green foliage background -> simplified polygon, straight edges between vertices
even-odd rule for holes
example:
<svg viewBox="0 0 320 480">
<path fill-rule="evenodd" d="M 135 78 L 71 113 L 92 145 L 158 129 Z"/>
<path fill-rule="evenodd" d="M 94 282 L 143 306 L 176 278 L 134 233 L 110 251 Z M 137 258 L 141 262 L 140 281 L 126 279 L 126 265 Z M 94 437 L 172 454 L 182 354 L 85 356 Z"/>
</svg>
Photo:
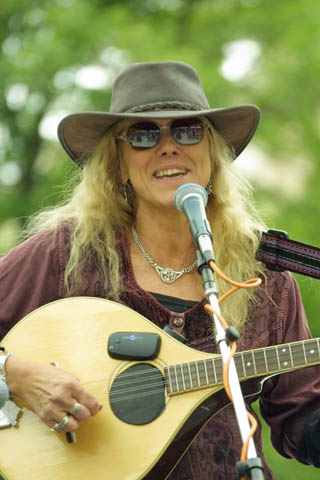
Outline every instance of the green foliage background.
<svg viewBox="0 0 320 480">
<path fill-rule="evenodd" d="M 110 99 L 110 89 L 86 89 L 75 83 L 74 76 L 81 67 L 88 65 L 100 65 L 114 75 L 127 63 L 138 61 L 182 60 L 192 64 L 198 71 L 212 106 L 220 107 L 248 103 L 256 104 L 262 109 L 262 121 L 253 143 L 255 149 L 251 155 L 251 167 L 255 167 L 261 153 L 266 160 L 253 180 L 257 203 L 270 227 L 288 230 L 290 237 L 319 246 L 319 190 L 320 110 L 319 106 L 320 78 L 320 3 L 313 0 L 24 0 L 7 0 L 0 5 L 0 44 L 2 48 L 0 67 L 0 250 L 4 252 L 18 241 L 21 228 L 26 218 L 39 208 L 56 203 L 62 198 L 64 181 L 77 169 L 56 142 L 41 137 L 39 127 L 48 114 L 86 110 L 106 110 Z M 242 79 L 232 82 L 219 74 L 228 43 L 249 40 L 260 46 L 260 54 L 253 69 Z M 279 457 L 268 443 L 268 434 L 265 428 L 266 452 L 278 480 L 289 477 L 315 479 L 319 474 L 316 470 Z M 320 337 L 320 321 L 317 317 L 320 305 L 318 281 L 298 277 L 312 333 Z M 237 161 L 246 160 L 246 150 Z M 19 100 L 21 85 L 25 95 Z"/>
</svg>

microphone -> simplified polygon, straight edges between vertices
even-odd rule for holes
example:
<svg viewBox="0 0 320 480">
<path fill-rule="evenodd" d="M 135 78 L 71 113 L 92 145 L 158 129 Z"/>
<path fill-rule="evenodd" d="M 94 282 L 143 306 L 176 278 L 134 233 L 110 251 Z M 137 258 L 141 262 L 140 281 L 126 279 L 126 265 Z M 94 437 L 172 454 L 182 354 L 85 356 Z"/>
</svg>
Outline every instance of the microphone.
<svg viewBox="0 0 320 480">
<path fill-rule="evenodd" d="M 208 222 L 205 210 L 205 206 L 207 205 L 208 197 L 206 190 L 198 184 L 188 183 L 180 186 L 177 190 L 174 196 L 174 206 L 181 212 L 186 215 L 190 225 L 191 232 L 197 247 L 200 251 L 207 264 L 211 260 L 215 261 L 214 256 L 212 242 L 212 234 L 209 222 Z"/>
</svg>

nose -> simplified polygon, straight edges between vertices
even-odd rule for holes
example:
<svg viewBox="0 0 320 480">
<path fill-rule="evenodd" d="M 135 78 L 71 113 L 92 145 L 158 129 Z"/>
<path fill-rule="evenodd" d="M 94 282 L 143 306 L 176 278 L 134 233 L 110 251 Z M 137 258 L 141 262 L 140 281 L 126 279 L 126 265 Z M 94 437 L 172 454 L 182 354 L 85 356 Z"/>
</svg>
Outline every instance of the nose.
<svg viewBox="0 0 320 480">
<path fill-rule="evenodd" d="M 167 124 L 167 126 L 163 126 L 161 129 L 161 136 L 159 141 L 157 145 L 157 153 L 160 155 L 175 154 L 173 155 L 178 154 L 178 151 L 177 144 L 173 138 L 172 138 L 170 130 L 170 128 Z"/>
</svg>

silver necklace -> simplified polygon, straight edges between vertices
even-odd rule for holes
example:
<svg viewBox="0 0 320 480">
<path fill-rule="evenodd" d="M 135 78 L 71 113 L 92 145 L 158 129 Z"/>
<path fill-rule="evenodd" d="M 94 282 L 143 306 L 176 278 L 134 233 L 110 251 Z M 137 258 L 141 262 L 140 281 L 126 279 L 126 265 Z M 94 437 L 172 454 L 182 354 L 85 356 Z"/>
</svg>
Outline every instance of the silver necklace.
<svg viewBox="0 0 320 480">
<path fill-rule="evenodd" d="M 154 267 L 162 281 L 168 284 L 172 283 L 182 276 L 183 274 L 188 273 L 193 271 L 197 264 L 197 259 L 189 266 L 185 268 L 180 271 L 176 271 L 169 268 L 164 268 L 159 266 L 155 261 L 144 249 L 139 239 L 136 229 L 133 224 L 132 229 L 132 234 L 135 242 L 138 247 L 144 256 L 150 264 Z"/>
</svg>

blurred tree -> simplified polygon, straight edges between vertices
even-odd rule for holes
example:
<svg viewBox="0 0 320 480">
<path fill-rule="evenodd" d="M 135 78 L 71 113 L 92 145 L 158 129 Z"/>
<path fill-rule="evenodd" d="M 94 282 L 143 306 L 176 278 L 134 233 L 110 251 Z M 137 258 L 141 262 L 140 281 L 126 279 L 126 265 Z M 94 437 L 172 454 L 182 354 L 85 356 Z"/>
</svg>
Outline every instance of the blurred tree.
<svg viewBox="0 0 320 480">
<path fill-rule="evenodd" d="M 318 25 L 320 5 L 312 0 L 214 0 L 150 0 L 104 1 L 66 0 L 42 1 L 10 0 L 0 7 L 0 41 L 2 49 L 0 64 L 0 184 L 1 188 L 0 199 L 0 250 L 4 251 L 11 246 L 24 218 L 40 207 L 58 201 L 62 195 L 59 186 L 74 168 L 53 140 L 58 119 L 70 112 L 88 109 L 106 109 L 109 103 L 111 79 L 130 61 L 184 60 L 194 65 L 199 72 L 212 105 L 221 106 L 255 102 L 262 110 L 262 122 L 252 147 L 244 152 L 237 163 L 245 168 L 257 188 L 257 200 L 270 225 L 290 231 L 291 237 L 319 245 L 318 217 L 319 213 L 318 188 L 319 169 L 318 154 L 320 113 L 316 99 L 319 93 L 320 52 L 315 46 L 319 43 L 320 32 Z M 301 279 L 300 284 L 307 299 L 306 306 L 309 316 L 320 304 L 317 282 Z M 312 327 L 320 335 L 319 322 Z"/>
<path fill-rule="evenodd" d="M 255 184 L 257 203 L 271 227 L 287 230 L 292 237 L 301 241 L 320 245 L 318 221 L 320 209 L 318 187 L 320 168 L 318 158 L 320 139 L 319 81 L 320 71 L 320 31 L 319 27 L 320 3 L 312 0 L 178 0 L 7 0 L 0 7 L 0 43 L 2 51 L 0 62 L 0 250 L 4 251 L 18 241 L 18 234 L 25 218 L 41 207 L 55 203 L 62 198 L 64 180 L 77 170 L 54 139 L 57 122 L 65 114 L 82 110 L 104 110 L 108 108 L 113 77 L 127 64 L 133 61 L 183 60 L 194 65 L 201 77 L 211 105 L 218 107 L 243 103 L 255 103 L 262 109 L 262 123 L 253 141 L 236 163 Z M 316 316 L 320 309 L 319 282 L 298 277 L 313 334 L 320 336 L 320 321 Z"/>
</svg>

